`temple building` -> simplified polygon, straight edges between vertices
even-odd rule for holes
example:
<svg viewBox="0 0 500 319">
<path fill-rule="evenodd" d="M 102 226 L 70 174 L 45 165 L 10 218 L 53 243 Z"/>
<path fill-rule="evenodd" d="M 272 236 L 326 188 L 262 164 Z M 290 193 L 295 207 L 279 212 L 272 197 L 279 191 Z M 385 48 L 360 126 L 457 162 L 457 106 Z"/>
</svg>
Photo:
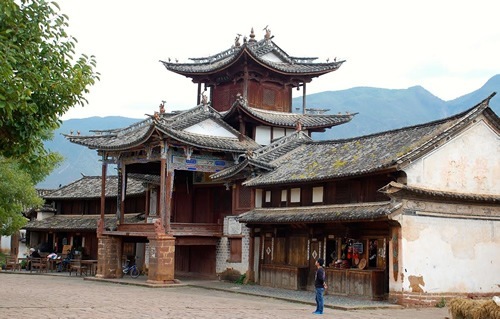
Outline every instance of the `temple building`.
<svg viewBox="0 0 500 319">
<path fill-rule="evenodd" d="M 164 104 L 147 119 L 123 129 L 98 130 L 91 136 L 65 136 L 70 141 L 96 150 L 102 160 L 102 190 L 106 188 L 107 165 L 111 163 L 118 165 L 118 195 L 117 222 L 115 227 L 105 227 L 103 221 L 107 211 L 103 204 L 97 230 L 99 242 L 98 261 L 98 276 L 109 277 L 120 276 L 123 244 L 128 241 L 145 244 L 148 277 L 151 282 L 173 282 L 176 274 L 215 276 L 230 267 L 245 273 L 248 266 L 248 230 L 238 223 L 237 215 L 254 208 L 254 192 L 238 183 L 211 180 L 211 174 L 233 167 L 249 154 L 281 138 L 292 137 L 299 131 L 306 136 L 349 121 L 355 114 L 331 115 L 325 114 L 291 113 L 292 89 L 303 89 L 305 106 L 305 86 L 315 77 L 337 70 L 344 61 L 316 63 L 314 58 L 299 58 L 288 55 L 273 42 L 269 32 L 262 40 L 256 41 L 254 32 L 240 44 L 238 38 L 229 49 L 209 57 L 193 59 L 191 63 L 162 62 L 167 69 L 190 78 L 198 85 L 198 106 L 182 112 L 166 112 Z M 148 183 L 143 223 L 128 224 L 124 219 L 124 204 L 128 178 L 132 174 L 157 176 Z"/>
<path fill-rule="evenodd" d="M 316 258 L 324 257 L 331 294 L 389 300 L 396 303 L 433 305 L 443 298 L 465 294 L 490 295 L 500 293 L 499 281 L 500 219 L 500 120 L 488 105 L 494 93 L 462 113 L 438 121 L 350 139 L 314 141 L 310 135 L 350 121 L 357 115 L 351 113 L 331 115 L 307 107 L 306 87 L 314 78 L 338 70 L 345 61 L 318 62 L 316 58 L 290 56 L 276 44 L 268 28 L 263 39 L 257 40 L 253 30 L 248 37 L 237 37 L 229 49 L 207 57 L 194 58 L 188 63 L 161 61 L 167 70 L 189 78 L 197 85 L 198 104 L 186 111 L 167 112 L 164 105 L 144 120 L 125 128 L 100 130 L 89 136 L 65 135 L 69 141 L 96 150 L 102 161 L 100 213 L 96 216 L 98 277 L 122 277 L 121 264 L 124 254 L 137 256 L 148 271 L 148 281 L 152 283 L 175 282 L 180 275 L 215 277 L 228 269 L 236 270 L 257 284 L 290 289 L 313 289 Z M 145 190 L 140 221 L 124 218 L 131 213 L 128 196 L 131 178 L 141 179 Z M 108 164 L 117 164 L 116 208 L 105 205 Z M 292 91 L 302 90 L 302 112 L 292 112 Z M 116 213 L 112 224 L 107 216 Z"/>
</svg>

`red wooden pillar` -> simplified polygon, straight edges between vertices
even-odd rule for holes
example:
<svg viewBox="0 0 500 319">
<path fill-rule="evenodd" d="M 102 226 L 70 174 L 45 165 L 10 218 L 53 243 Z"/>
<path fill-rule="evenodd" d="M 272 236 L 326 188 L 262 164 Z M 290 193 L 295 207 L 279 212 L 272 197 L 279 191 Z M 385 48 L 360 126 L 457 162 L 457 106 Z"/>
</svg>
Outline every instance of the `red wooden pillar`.
<svg viewBox="0 0 500 319">
<path fill-rule="evenodd" d="M 120 205 L 120 209 L 119 224 L 123 224 L 124 223 L 125 205 L 125 201 L 127 184 L 127 180 L 126 165 L 122 165 L 121 171 L 122 177 L 120 183 L 121 181 L 121 188 Z"/>
<path fill-rule="evenodd" d="M 148 218 L 150 213 L 150 201 L 151 199 L 150 194 L 151 190 L 149 184 L 146 190 L 145 208 L 146 218 L 146 222 Z"/>
<path fill-rule="evenodd" d="M 165 232 L 169 233 L 171 228 L 170 226 L 171 206 L 171 201 L 173 185 L 174 172 L 169 170 L 168 159 L 168 145 L 165 141 L 162 145 L 161 165 L 160 184 L 160 216 L 161 226 Z"/>
<path fill-rule="evenodd" d="M 172 203 L 172 196 L 173 188 L 174 176 L 174 172 L 173 170 L 171 171 L 167 171 L 166 182 L 166 208 L 165 223 L 165 227 L 166 233 L 170 233 L 171 231 L 171 225 Z"/>
<path fill-rule="evenodd" d="M 102 162 L 101 183 L 101 189 L 100 216 L 100 220 L 98 224 L 97 233 L 98 236 L 102 234 L 104 230 L 105 220 L 105 202 L 106 198 L 105 196 L 106 186 L 107 164 L 105 155 L 103 155 L 102 158 Z"/>
</svg>

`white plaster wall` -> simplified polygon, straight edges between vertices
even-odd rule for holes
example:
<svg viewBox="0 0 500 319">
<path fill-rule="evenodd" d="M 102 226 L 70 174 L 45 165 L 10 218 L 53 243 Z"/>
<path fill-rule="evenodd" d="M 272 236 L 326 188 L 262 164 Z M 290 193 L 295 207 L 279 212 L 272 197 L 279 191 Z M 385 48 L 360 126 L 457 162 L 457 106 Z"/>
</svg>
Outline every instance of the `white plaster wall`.
<svg viewBox="0 0 500 319">
<path fill-rule="evenodd" d="M 500 137 L 482 120 L 474 124 L 461 134 L 455 137 L 434 151 L 403 169 L 407 175 L 408 186 L 414 186 L 454 192 L 484 194 L 500 194 L 500 144 Z"/>
<path fill-rule="evenodd" d="M 11 243 L 12 237 L 10 236 L 1 236 L 0 243 L 0 250 L 2 253 L 9 254 L 11 253 Z M 19 242 L 18 253 L 17 257 L 19 258 L 26 257 L 28 254 L 28 249 L 25 243 L 21 242 Z M 19 232 L 24 233 L 24 238 L 25 236 L 26 230 L 19 230 L 21 231 Z M 20 235 L 23 236 L 22 234 Z"/>
<path fill-rule="evenodd" d="M 56 214 L 52 212 L 37 212 L 37 218 L 35 219 L 39 220 L 43 220 L 47 218 L 53 217 Z"/>
<path fill-rule="evenodd" d="M 257 126 L 256 129 L 255 136 L 255 140 L 258 144 L 263 145 L 267 145 L 270 143 L 271 139 L 271 127 L 267 126 Z"/>
<path fill-rule="evenodd" d="M 263 193 L 262 189 L 256 189 L 255 192 L 255 208 L 261 208 L 262 206 L 262 201 Z"/>
<path fill-rule="evenodd" d="M 222 137 L 235 138 L 236 136 L 220 125 L 212 120 L 208 119 L 189 127 L 183 130 L 192 133 L 203 135 L 217 136 Z"/>
<path fill-rule="evenodd" d="M 8 253 L 10 253 L 11 243 L 11 236 L 1 236 L 0 241 L 0 251 L 7 254 Z"/>
<path fill-rule="evenodd" d="M 440 218 L 420 216 L 402 215 L 402 232 L 400 256 L 400 274 L 402 274 L 402 288 L 391 282 L 391 291 L 401 288 L 403 292 L 413 292 L 410 288 L 409 276 L 422 276 L 425 285 L 420 287 L 427 293 L 439 293 L 448 292 L 467 293 L 500 292 L 500 221 Z M 389 280 L 393 280 L 392 273 Z"/>
</svg>

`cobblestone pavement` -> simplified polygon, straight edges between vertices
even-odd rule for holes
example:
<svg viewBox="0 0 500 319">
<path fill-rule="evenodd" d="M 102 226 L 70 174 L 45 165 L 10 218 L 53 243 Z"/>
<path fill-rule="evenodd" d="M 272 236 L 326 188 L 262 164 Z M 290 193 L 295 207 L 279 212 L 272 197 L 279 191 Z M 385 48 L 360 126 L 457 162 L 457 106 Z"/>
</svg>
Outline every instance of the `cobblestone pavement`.
<svg viewBox="0 0 500 319">
<path fill-rule="evenodd" d="M 318 318 L 373 319 L 391 318 L 406 319 L 451 318 L 446 308 L 402 309 L 387 305 L 364 307 L 360 302 L 356 308 L 354 301 L 345 308 L 337 307 L 330 302 L 323 316 L 312 315 L 314 308 L 314 292 L 300 292 L 311 301 L 300 299 L 292 294 L 286 298 L 287 291 L 256 286 L 241 286 L 215 281 L 184 281 L 182 285 L 158 288 L 152 288 L 141 284 L 146 282 L 144 278 L 121 280 L 122 285 L 100 280 L 84 280 L 80 277 L 62 275 L 58 276 L 0 272 L 0 318 L 22 318 L 26 319 L 51 318 L 62 318 L 66 319 L 77 318 L 88 319 L 129 318 L 173 318 L 261 319 Z M 332 300 L 340 297 L 326 296 Z"/>
</svg>

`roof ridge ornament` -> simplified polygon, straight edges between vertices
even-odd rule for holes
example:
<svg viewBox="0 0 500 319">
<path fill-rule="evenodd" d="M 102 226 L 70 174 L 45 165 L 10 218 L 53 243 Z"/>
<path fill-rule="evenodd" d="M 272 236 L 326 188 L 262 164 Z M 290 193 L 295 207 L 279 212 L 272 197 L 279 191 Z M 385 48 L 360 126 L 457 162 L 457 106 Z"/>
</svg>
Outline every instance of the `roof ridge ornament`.
<svg viewBox="0 0 500 319">
<path fill-rule="evenodd" d="M 249 36 L 250 38 L 249 42 L 251 43 L 253 43 L 257 42 L 255 38 L 254 28 L 252 26 L 251 31 Z"/>
<path fill-rule="evenodd" d="M 275 37 L 271 35 L 271 30 L 270 30 L 268 25 L 262 30 L 266 32 L 265 33 L 264 39 L 266 40 L 270 40 Z"/>
<path fill-rule="evenodd" d="M 235 39 L 234 47 L 239 47 L 241 46 L 240 39 L 240 38 L 242 35 L 238 33 Z M 245 37 L 245 41 L 246 43 L 246 39 Z"/>
<path fill-rule="evenodd" d="M 302 131 L 302 125 L 300 117 L 296 122 L 296 131 Z"/>
<path fill-rule="evenodd" d="M 163 100 L 162 100 L 161 104 L 159 106 L 159 112 L 160 114 L 164 114 L 165 112 L 165 102 L 167 101 Z"/>
<path fill-rule="evenodd" d="M 209 110 L 208 107 L 208 103 L 209 105 L 207 96 L 204 91 L 202 94 L 201 92 L 201 100 L 203 108 L 204 111 L 208 111 Z"/>
</svg>

